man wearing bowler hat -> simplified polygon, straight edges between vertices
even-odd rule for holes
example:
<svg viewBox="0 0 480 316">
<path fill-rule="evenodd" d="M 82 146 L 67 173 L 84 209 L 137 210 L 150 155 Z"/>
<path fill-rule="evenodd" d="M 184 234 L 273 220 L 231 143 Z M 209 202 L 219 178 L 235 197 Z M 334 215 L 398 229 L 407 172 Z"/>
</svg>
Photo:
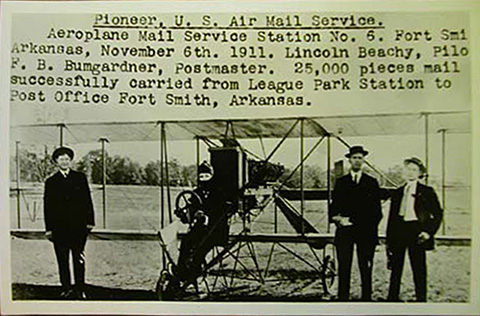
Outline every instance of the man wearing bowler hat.
<svg viewBox="0 0 480 316">
<path fill-rule="evenodd" d="M 404 160 L 404 175 L 407 183 L 394 191 L 391 198 L 391 204 L 387 227 L 387 252 L 391 274 L 388 301 L 399 301 L 399 296 L 403 267 L 405 259 L 405 254 L 408 250 L 415 286 L 416 300 L 420 302 L 426 302 L 427 296 L 427 278 L 426 251 L 434 249 L 434 236 L 440 226 L 443 216 L 443 212 L 434 189 L 419 182 L 419 179 L 423 178 L 426 173 L 426 168 L 420 159 L 413 157 Z"/>
<path fill-rule="evenodd" d="M 92 201 L 86 176 L 82 173 L 71 169 L 71 164 L 75 154 L 72 149 L 65 147 L 59 147 L 52 153 L 52 159 L 58 167 L 58 171 L 46 180 L 44 195 L 44 216 L 46 228 L 46 237 L 53 243 L 58 265 L 62 290 L 60 297 L 65 299 L 72 298 L 86 299 L 85 286 L 85 247 L 87 236 L 94 225 L 94 213 Z M 75 286 L 72 287 L 70 274 L 69 261 L 70 252 L 72 254 Z"/>
<path fill-rule="evenodd" d="M 370 301 L 372 293 L 372 270 L 375 248 L 378 242 L 378 225 L 382 217 L 379 185 L 376 179 L 362 172 L 365 156 L 369 153 L 361 146 L 353 146 L 346 155 L 352 168 L 349 173 L 337 179 L 332 196 L 332 202 L 329 212 L 330 220 L 336 224 L 335 242 L 339 266 L 338 300 L 345 301 L 350 300 L 350 283 L 354 244 L 355 245 L 361 278 L 362 293 L 360 298 L 364 301 Z"/>
</svg>

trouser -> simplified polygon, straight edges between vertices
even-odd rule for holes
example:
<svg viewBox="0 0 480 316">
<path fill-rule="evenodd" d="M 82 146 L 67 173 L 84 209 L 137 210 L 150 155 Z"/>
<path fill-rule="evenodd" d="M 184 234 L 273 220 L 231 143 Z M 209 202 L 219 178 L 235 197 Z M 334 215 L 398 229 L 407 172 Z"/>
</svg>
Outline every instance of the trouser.
<svg viewBox="0 0 480 316">
<path fill-rule="evenodd" d="M 70 252 L 72 252 L 75 287 L 80 290 L 84 290 L 85 280 L 85 249 L 86 239 L 73 242 L 54 241 L 54 247 L 58 265 L 60 280 L 63 290 L 68 290 L 72 287 L 71 281 L 69 261 Z"/>
<path fill-rule="evenodd" d="M 403 269 L 405 258 L 405 254 L 407 250 L 409 257 L 414 279 L 416 298 L 418 302 L 426 302 L 427 294 L 427 277 L 426 254 L 424 247 L 416 241 L 420 232 L 420 229 L 417 221 L 399 222 L 401 226 L 398 231 L 403 232 L 402 241 L 399 241 L 390 246 L 391 256 L 391 266 L 392 268 L 390 280 L 390 284 L 388 298 L 389 301 L 399 301 L 399 296 Z"/>
<path fill-rule="evenodd" d="M 372 273 L 374 252 L 375 252 L 376 241 L 373 237 L 365 239 L 355 233 L 355 229 L 353 226 L 341 227 L 337 229 L 335 239 L 339 269 L 338 299 L 342 301 L 349 300 L 350 292 L 351 271 L 352 265 L 354 243 L 356 244 L 357 258 L 361 277 L 362 295 L 361 299 L 365 301 L 370 301 L 372 293 Z"/>
<path fill-rule="evenodd" d="M 181 242 L 178 260 L 178 277 L 182 280 L 189 280 L 196 277 L 201 271 L 201 267 L 205 260 L 205 257 L 209 251 L 213 248 L 212 239 L 208 234 L 209 232 L 206 226 L 197 223 L 184 237 Z"/>
</svg>

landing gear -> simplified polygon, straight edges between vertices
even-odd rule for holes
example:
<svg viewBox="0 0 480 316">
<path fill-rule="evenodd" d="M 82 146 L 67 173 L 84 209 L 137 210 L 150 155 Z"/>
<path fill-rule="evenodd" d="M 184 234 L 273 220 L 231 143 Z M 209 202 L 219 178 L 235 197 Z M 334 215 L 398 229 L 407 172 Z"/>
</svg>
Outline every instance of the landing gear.
<svg viewBox="0 0 480 316">
<path fill-rule="evenodd" d="M 323 250 L 324 256 L 321 273 L 322 283 L 324 293 L 328 294 L 332 294 L 331 292 L 335 286 L 335 282 L 337 279 L 337 273 L 336 250 L 334 245 L 328 242 Z"/>
<path fill-rule="evenodd" d="M 162 270 L 160 274 L 159 278 L 157 282 L 155 292 L 157 296 L 158 300 L 167 300 L 171 299 L 173 293 L 169 293 L 170 291 L 169 287 L 173 277 L 167 270 Z"/>
</svg>

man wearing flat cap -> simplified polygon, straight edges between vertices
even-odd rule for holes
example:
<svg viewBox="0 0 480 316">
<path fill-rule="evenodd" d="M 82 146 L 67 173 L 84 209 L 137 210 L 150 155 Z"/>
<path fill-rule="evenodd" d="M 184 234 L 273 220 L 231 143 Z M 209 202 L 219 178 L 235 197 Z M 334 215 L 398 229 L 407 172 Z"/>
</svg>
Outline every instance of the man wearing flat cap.
<svg viewBox="0 0 480 316">
<path fill-rule="evenodd" d="M 416 300 L 420 302 L 427 302 L 427 278 L 426 251 L 434 249 L 434 236 L 441 224 L 443 216 L 443 212 L 434 189 L 419 182 L 426 173 L 426 168 L 420 159 L 415 157 L 404 160 L 404 176 L 407 183 L 394 191 L 391 198 L 391 204 L 387 227 L 387 252 L 391 274 L 388 301 L 399 301 L 399 296 L 403 267 L 405 259 L 405 254 L 408 250 L 410 262 L 412 269 L 415 286 Z"/>
<path fill-rule="evenodd" d="M 378 242 L 378 225 L 382 217 L 379 185 L 376 179 L 362 172 L 365 156 L 369 153 L 361 146 L 352 146 L 346 156 L 351 166 L 350 172 L 336 180 L 332 196 L 332 203 L 329 210 L 330 221 L 336 224 L 335 242 L 339 267 L 338 301 L 346 301 L 350 299 L 350 283 L 354 244 L 355 245 L 361 278 L 361 285 L 362 289 L 361 300 L 370 302 L 372 293 L 372 271 L 375 248 Z"/>
<path fill-rule="evenodd" d="M 85 247 L 87 236 L 94 225 L 94 213 L 92 201 L 86 176 L 82 173 L 71 169 L 71 165 L 74 155 L 73 150 L 67 147 L 59 147 L 52 153 L 52 159 L 58 167 L 58 171 L 46 180 L 44 195 L 44 216 L 46 228 L 46 237 L 53 243 L 58 265 L 62 290 L 60 297 L 65 299 L 72 298 L 85 299 Z M 72 252 L 75 286 L 72 287 L 70 274 L 69 261 L 70 254 Z"/>
</svg>

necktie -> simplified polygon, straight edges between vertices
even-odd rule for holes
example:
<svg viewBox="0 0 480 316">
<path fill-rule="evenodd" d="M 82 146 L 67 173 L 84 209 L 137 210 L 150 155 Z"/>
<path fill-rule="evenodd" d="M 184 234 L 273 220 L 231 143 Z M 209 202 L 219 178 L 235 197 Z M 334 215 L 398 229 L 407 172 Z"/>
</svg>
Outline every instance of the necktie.
<svg viewBox="0 0 480 316">
<path fill-rule="evenodd" d="M 403 217 L 406 215 L 407 203 L 410 192 L 411 186 L 411 184 L 407 184 L 405 188 L 404 193 L 402 200 L 400 209 L 399 214 L 399 216 Z"/>
</svg>

